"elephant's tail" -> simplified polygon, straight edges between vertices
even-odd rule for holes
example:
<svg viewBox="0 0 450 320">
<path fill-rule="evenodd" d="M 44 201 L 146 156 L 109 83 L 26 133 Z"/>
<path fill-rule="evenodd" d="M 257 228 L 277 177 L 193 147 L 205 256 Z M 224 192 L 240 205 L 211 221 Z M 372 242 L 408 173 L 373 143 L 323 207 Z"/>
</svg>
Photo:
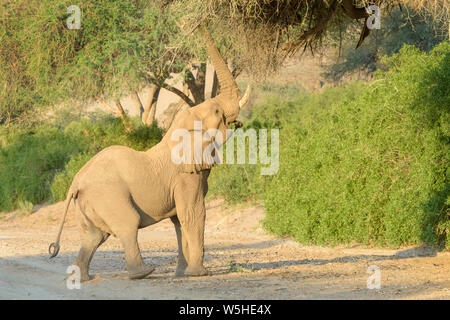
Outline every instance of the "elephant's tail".
<svg viewBox="0 0 450 320">
<path fill-rule="evenodd" d="M 70 189 L 66 200 L 66 204 L 64 213 L 62 221 L 60 225 L 60 226 L 57 237 L 55 242 L 50 244 L 49 249 L 50 259 L 58 255 L 60 248 L 59 244 L 62 231 L 65 221 L 70 203 L 73 198 L 75 204 L 75 200 L 77 197 L 78 191 L 73 191 L 71 187 Z"/>
</svg>

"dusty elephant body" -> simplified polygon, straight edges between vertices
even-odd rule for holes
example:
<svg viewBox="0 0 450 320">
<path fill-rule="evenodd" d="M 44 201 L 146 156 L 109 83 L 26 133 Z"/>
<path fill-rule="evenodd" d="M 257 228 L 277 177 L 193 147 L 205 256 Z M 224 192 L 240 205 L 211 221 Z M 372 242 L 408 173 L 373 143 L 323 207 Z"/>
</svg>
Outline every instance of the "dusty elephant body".
<svg viewBox="0 0 450 320">
<path fill-rule="evenodd" d="M 89 264 L 97 248 L 111 235 L 118 237 L 123 245 L 129 277 L 133 279 L 144 278 L 153 271 L 154 267 L 144 265 L 137 241 L 138 229 L 146 227 L 169 217 L 174 224 L 177 236 L 179 251 L 176 275 L 199 276 L 208 274 L 203 265 L 204 245 L 205 207 L 204 198 L 207 192 L 207 181 L 212 164 L 204 159 L 199 162 L 189 161 L 180 164 L 172 160 L 172 150 L 179 142 L 173 140 L 173 133 L 180 128 L 188 133 L 190 141 L 198 130 L 194 122 L 201 122 L 201 134 L 211 129 L 221 133 L 222 137 L 226 137 L 226 130 L 231 122 L 235 121 L 240 109 L 248 99 L 248 93 L 242 98 L 234 80 L 207 30 L 203 27 L 201 30 L 216 70 L 221 88 L 220 95 L 182 112 L 178 115 L 161 142 L 146 152 L 139 152 L 123 146 L 113 146 L 105 149 L 92 158 L 76 175 L 69 190 L 66 208 L 56 242 L 50 245 L 49 251 L 53 258 L 59 251 L 59 241 L 68 207 L 72 199 L 76 205 L 76 212 L 80 215 L 81 247 L 74 264 L 80 268 L 82 282 L 89 279 Z M 215 135 L 206 135 L 209 139 L 201 141 L 202 151 L 216 139 Z M 193 156 L 195 143 L 191 143 L 191 155 Z"/>
<path fill-rule="evenodd" d="M 143 228 L 170 217 L 175 226 L 179 244 L 179 257 L 176 275 L 203 275 L 207 273 L 203 265 L 203 234 L 205 217 L 204 200 L 207 190 L 207 181 L 209 170 L 193 173 L 184 172 L 170 161 L 170 149 L 162 144 L 144 152 L 139 152 L 125 147 L 115 146 L 105 149 L 85 165 L 75 178 L 70 189 L 70 196 L 75 199 L 77 212 L 80 216 L 81 232 L 81 249 L 74 264 L 80 267 L 82 281 L 88 280 L 89 264 L 96 249 L 111 235 L 118 237 L 121 241 L 125 251 L 127 268 L 130 278 L 136 279 L 145 277 L 155 269 L 151 266 L 146 266 L 143 262 L 137 241 L 138 228 Z"/>
</svg>

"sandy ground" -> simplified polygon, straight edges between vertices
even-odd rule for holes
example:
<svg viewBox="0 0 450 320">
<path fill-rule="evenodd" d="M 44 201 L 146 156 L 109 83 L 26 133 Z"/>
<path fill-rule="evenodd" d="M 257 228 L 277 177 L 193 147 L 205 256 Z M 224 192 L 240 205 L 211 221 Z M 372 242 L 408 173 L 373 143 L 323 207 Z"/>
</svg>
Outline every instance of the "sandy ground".
<svg viewBox="0 0 450 320">
<path fill-rule="evenodd" d="M 405 248 L 401 250 L 391 250 L 359 247 L 346 247 L 328 248 L 303 246 L 289 239 L 280 239 L 265 233 L 260 226 L 260 221 L 264 216 L 262 207 L 224 209 L 220 200 L 208 203 L 205 243 L 205 265 L 213 274 L 205 277 L 174 278 L 177 253 L 176 236 L 171 222 L 167 220 L 140 231 L 139 240 L 145 262 L 158 266 L 155 271 L 147 280 L 127 280 L 123 252 L 118 239 L 111 237 L 97 252 L 91 264 L 91 275 L 95 275 L 94 279 L 81 285 L 80 289 L 67 290 L 65 277 L 67 268 L 73 261 L 79 246 L 76 220 L 71 209 L 62 237 L 60 256 L 48 260 L 47 247 L 55 239 L 63 207 L 62 203 L 43 207 L 29 216 L 19 216 L 12 213 L 0 221 L 0 299 L 450 299 L 450 252 L 438 252 L 425 248 Z M 381 272 L 381 289 L 367 289 L 368 267 L 373 265 L 378 266 Z"/>
</svg>

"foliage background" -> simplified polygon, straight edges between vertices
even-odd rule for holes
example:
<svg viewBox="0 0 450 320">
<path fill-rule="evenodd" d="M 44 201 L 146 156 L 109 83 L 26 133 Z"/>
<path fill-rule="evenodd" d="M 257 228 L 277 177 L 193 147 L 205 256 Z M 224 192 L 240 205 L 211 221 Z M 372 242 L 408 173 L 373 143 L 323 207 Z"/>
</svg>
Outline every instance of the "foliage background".
<svg viewBox="0 0 450 320">
<path fill-rule="evenodd" d="M 254 106 L 257 110 L 246 124 L 255 127 L 261 126 L 280 128 L 280 171 L 272 177 L 259 177 L 259 169 L 233 165 L 213 170 L 211 194 L 225 194 L 226 199 L 234 203 L 247 199 L 262 199 L 266 209 L 265 228 L 280 236 L 291 236 L 301 243 L 325 245 L 360 243 L 371 245 L 396 247 L 404 245 L 427 243 L 449 247 L 450 209 L 450 190 L 449 186 L 450 90 L 448 83 L 450 75 L 450 44 L 445 41 L 427 54 L 412 46 L 404 46 L 399 53 L 382 60 L 388 70 L 378 72 L 372 83 L 356 82 L 343 87 L 326 89 L 320 94 L 306 95 L 302 93 L 288 100 L 273 97 L 266 105 Z"/>
<path fill-rule="evenodd" d="M 381 60 L 383 56 L 390 56 L 398 52 L 404 44 L 414 45 L 420 49 L 428 52 L 439 43 L 446 39 L 446 35 L 440 31 L 443 27 L 443 22 L 431 23 L 425 19 L 416 11 L 395 9 L 387 14 L 383 14 L 381 18 L 381 28 L 371 33 L 369 37 L 365 40 L 361 47 L 355 50 L 355 36 L 358 35 L 359 29 L 351 25 L 344 30 L 340 29 L 329 32 L 332 34 L 329 39 L 330 46 L 339 48 L 340 54 L 337 61 L 327 66 L 327 71 L 323 74 L 327 79 L 336 81 L 344 79 L 356 71 L 361 71 L 368 76 L 379 68 L 385 67 Z"/>
<path fill-rule="evenodd" d="M 380 68 L 373 81 L 350 84 L 311 95 L 295 88 L 268 88 L 268 92 L 277 92 L 276 96 L 264 95 L 244 122 L 247 128 L 280 128 L 280 170 L 277 175 L 264 177 L 259 174 L 260 167 L 250 165 L 218 166 L 212 170 L 209 197 L 221 196 L 231 203 L 263 200 L 266 210 L 265 228 L 279 236 L 290 236 L 302 243 L 328 245 L 357 243 L 394 247 L 425 242 L 449 248 L 449 164 L 450 52 L 448 41 L 431 48 L 442 39 L 428 38 L 429 26 L 422 24 L 412 34 L 395 18 L 391 23 L 391 33 L 368 38 L 367 48 L 346 56 L 345 64 L 334 66 L 335 75 L 371 63 Z M 262 41 L 271 29 L 262 24 L 249 33 L 254 42 L 245 43 L 239 36 L 248 31 L 248 25 L 237 12 L 227 25 L 226 1 L 218 1 L 219 7 L 211 9 L 212 1 L 194 1 L 192 7 L 186 7 L 186 2 L 178 1 L 180 11 L 162 14 L 159 6 L 149 6 L 149 1 L 79 1 L 84 9 L 82 30 L 66 33 L 64 11 L 71 3 L 63 0 L 49 1 L 2 0 L 1 4 L 0 43 L 0 126 L 0 210 L 7 211 L 48 201 L 63 200 L 74 175 L 95 153 L 112 144 L 126 145 L 138 150 L 148 149 L 160 140 L 163 132 L 155 126 L 141 126 L 136 118 L 130 132 L 126 132 L 118 119 L 102 116 L 45 118 L 44 122 L 35 121 L 36 111 L 63 101 L 84 100 L 100 95 L 118 97 L 132 90 L 137 90 L 150 81 L 165 79 L 171 71 L 182 69 L 189 57 L 206 58 L 200 41 L 194 37 L 180 37 L 175 22 L 180 13 L 195 16 L 209 10 L 216 19 L 211 24 L 224 52 L 250 69 L 263 65 L 269 70 L 278 68 L 277 57 L 270 49 L 272 42 Z M 249 10 L 246 17 L 254 22 L 258 20 L 255 11 Z M 327 33 L 339 32 L 339 24 L 336 20 Z M 398 49 L 403 42 L 413 43 L 425 51 L 409 46 Z M 245 2 L 258 4 L 258 0 L 235 0 L 231 5 Z M 266 44 L 253 51 L 249 49 L 257 43 Z M 393 57 L 380 59 L 384 55 L 393 53 Z"/>
<path fill-rule="evenodd" d="M 188 48 L 189 39 L 181 40 L 179 30 L 175 23 L 175 17 L 167 10 L 163 10 L 158 1 L 135 0 L 129 1 L 103 0 L 80 0 L 75 3 L 81 9 L 81 29 L 69 30 L 65 24 L 69 15 L 66 8 L 74 4 L 71 0 L 45 0 L 39 1 L 17 0 L 0 0 L 0 42 L 2 46 L 0 52 L 0 87 L 4 89 L 0 93 L 0 123 L 19 122 L 30 124 L 38 111 L 47 112 L 50 106 L 54 106 L 62 102 L 86 102 L 96 97 L 119 98 L 132 91 L 136 91 L 151 83 L 162 83 L 169 77 L 171 72 L 182 70 L 191 57 Z"/>
</svg>

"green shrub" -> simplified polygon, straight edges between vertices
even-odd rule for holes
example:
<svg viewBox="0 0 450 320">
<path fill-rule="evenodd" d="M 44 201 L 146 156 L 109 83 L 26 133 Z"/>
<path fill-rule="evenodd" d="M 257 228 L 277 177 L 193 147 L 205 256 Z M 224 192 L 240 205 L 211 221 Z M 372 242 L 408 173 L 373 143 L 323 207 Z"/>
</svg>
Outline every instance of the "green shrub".
<svg viewBox="0 0 450 320">
<path fill-rule="evenodd" d="M 243 119 L 244 125 L 244 130 L 252 129 L 280 129 L 292 122 L 297 123 L 297 118 L 300 117 L 305 121 L 310 121 L 318 116 L 319 106 L 326 106 L 337 100 L 342 95 L 342 91 L 337 89 L 328 89 L 320 94 L 311 94 L 309 95 L 302 90 L 297 90 L 297 95 L 287 100 L 282 100 L 278 95 L 267 95 L 265 100 L 261 103 L 251 108 L 251 116 L 247 119 Z M 226 164 L 216 166 L 211 172 L 209 180 L 209 187 L 208 196 L 214 198 L 224 198 L 228 203 L 233 204 L 240 202 L 247 201 L 263 200 L 266 188 L 274 177 L 270 175 L 264 176 L 260 174 L 261 166 L 258 161 L 258 165 L 244 164 L 234 164 L 230 165 Z M 353 90 L 348 90 L 347 94 L 350 99 L 357 95 L 357 89 Z M 274 92 L 278 92 L 279 88 L 275 87 Z M 298 113 L 300 105 L 302 112 Z"/>
<path fill-rule="evenodd" d="M 20 202 L 40 203 L 48 199 L 48 191 L 56 170 L 63 168 L 64 164 L 69 160 L 70 156 L 79 152 L 83 149 L 83 146 L 71 137 L 66 136 L 61 130 L 47 126 L 43 126 L 31 131 L 24 131 L 20 130 L 13 134 L 8 135 L 6 146 L 0 148 L 0 210 L 11 210 L 17 208 Z"/>
<path fill-rule="evenodd" d="M 355 84 L 333 90 L 332 95 L 339 93 L 340 97 L 316 104 L 314 109 L 299 104 L 296 113 L 284 124 L 280 134 L 280 169 L 266 190 L 265 205 L 267 213 L 264 226 L 274 234 L 293 236 L 301 243 L 331 245 L 353 242 L 395 247 L 426 242 L 448 246 L 449 214 L 449 183 L 448 176 L 450 125 L 449 111 L 450 107 L 450 46 L 446 41 L 427 54 L 410 46 L 406 46 L 397 54 L 385 61 L 390 70 L 378 74 L 378 79 L 370 84 Z"/>
<path fill-rule="evenodd" d="M 260 167 L 257 165 L 219 165 L 212 170 L 209 180 L 208 187 L 208 197 L 215 198 L 223 198 L 227 203 L 234 204 L 247 201 L 251 202 L 263 199 L 265 188 L 265 183 L 269 178 L 260 175 Z"/>
<path fill-rule="evenodd" d="M 261 165 L 258 160 L 258 164 L 224 164 L 218 165 L 212 169 L 208 182 L 208 198 L 223 198 L 227 203 L 234 204 L 241 202 L 252 202 L 264 199 L 265 189 L 266 186 L 273 177 L 260 175 Z M 243 120 L 245 126 L 242 130 L 255 129 L 258 136 L 258 129 L 277 129 L 281 127 L 284 120 L 292 113 L 294 104 L 289 101 L 287 102 L 281 100 L 275 96 L 269 96 L 265 102 L 254 107 L 250 118 Z M 248 161 L 248 142 L 247 140 L 246 147 L 246 156 Z M 235 158 L 237 150 L 235 141 Z M 226 146 L 223 151 L 224 155 L 226 154 Z"/>
<path fill-rule="evenodd" d="M 68 163 L 66 164 L 64 168 L 60 173 L 56 174 L 50 187 L 51 195 L 53 202 L 61 201 L 66 199 L 69 188 L 75 175 L 94 155 L 89 153 L 81 153 L 72 157 Z"/>
<path fill-rule="evenodd" d="M 22 215 L 27 215 L 31 214 L 34 208 L 34 206 L 31 202 L 22 200 L 21 199 L 18 203 L 18 207 L 20 211 L 19 214 Z"/>
</svg>

